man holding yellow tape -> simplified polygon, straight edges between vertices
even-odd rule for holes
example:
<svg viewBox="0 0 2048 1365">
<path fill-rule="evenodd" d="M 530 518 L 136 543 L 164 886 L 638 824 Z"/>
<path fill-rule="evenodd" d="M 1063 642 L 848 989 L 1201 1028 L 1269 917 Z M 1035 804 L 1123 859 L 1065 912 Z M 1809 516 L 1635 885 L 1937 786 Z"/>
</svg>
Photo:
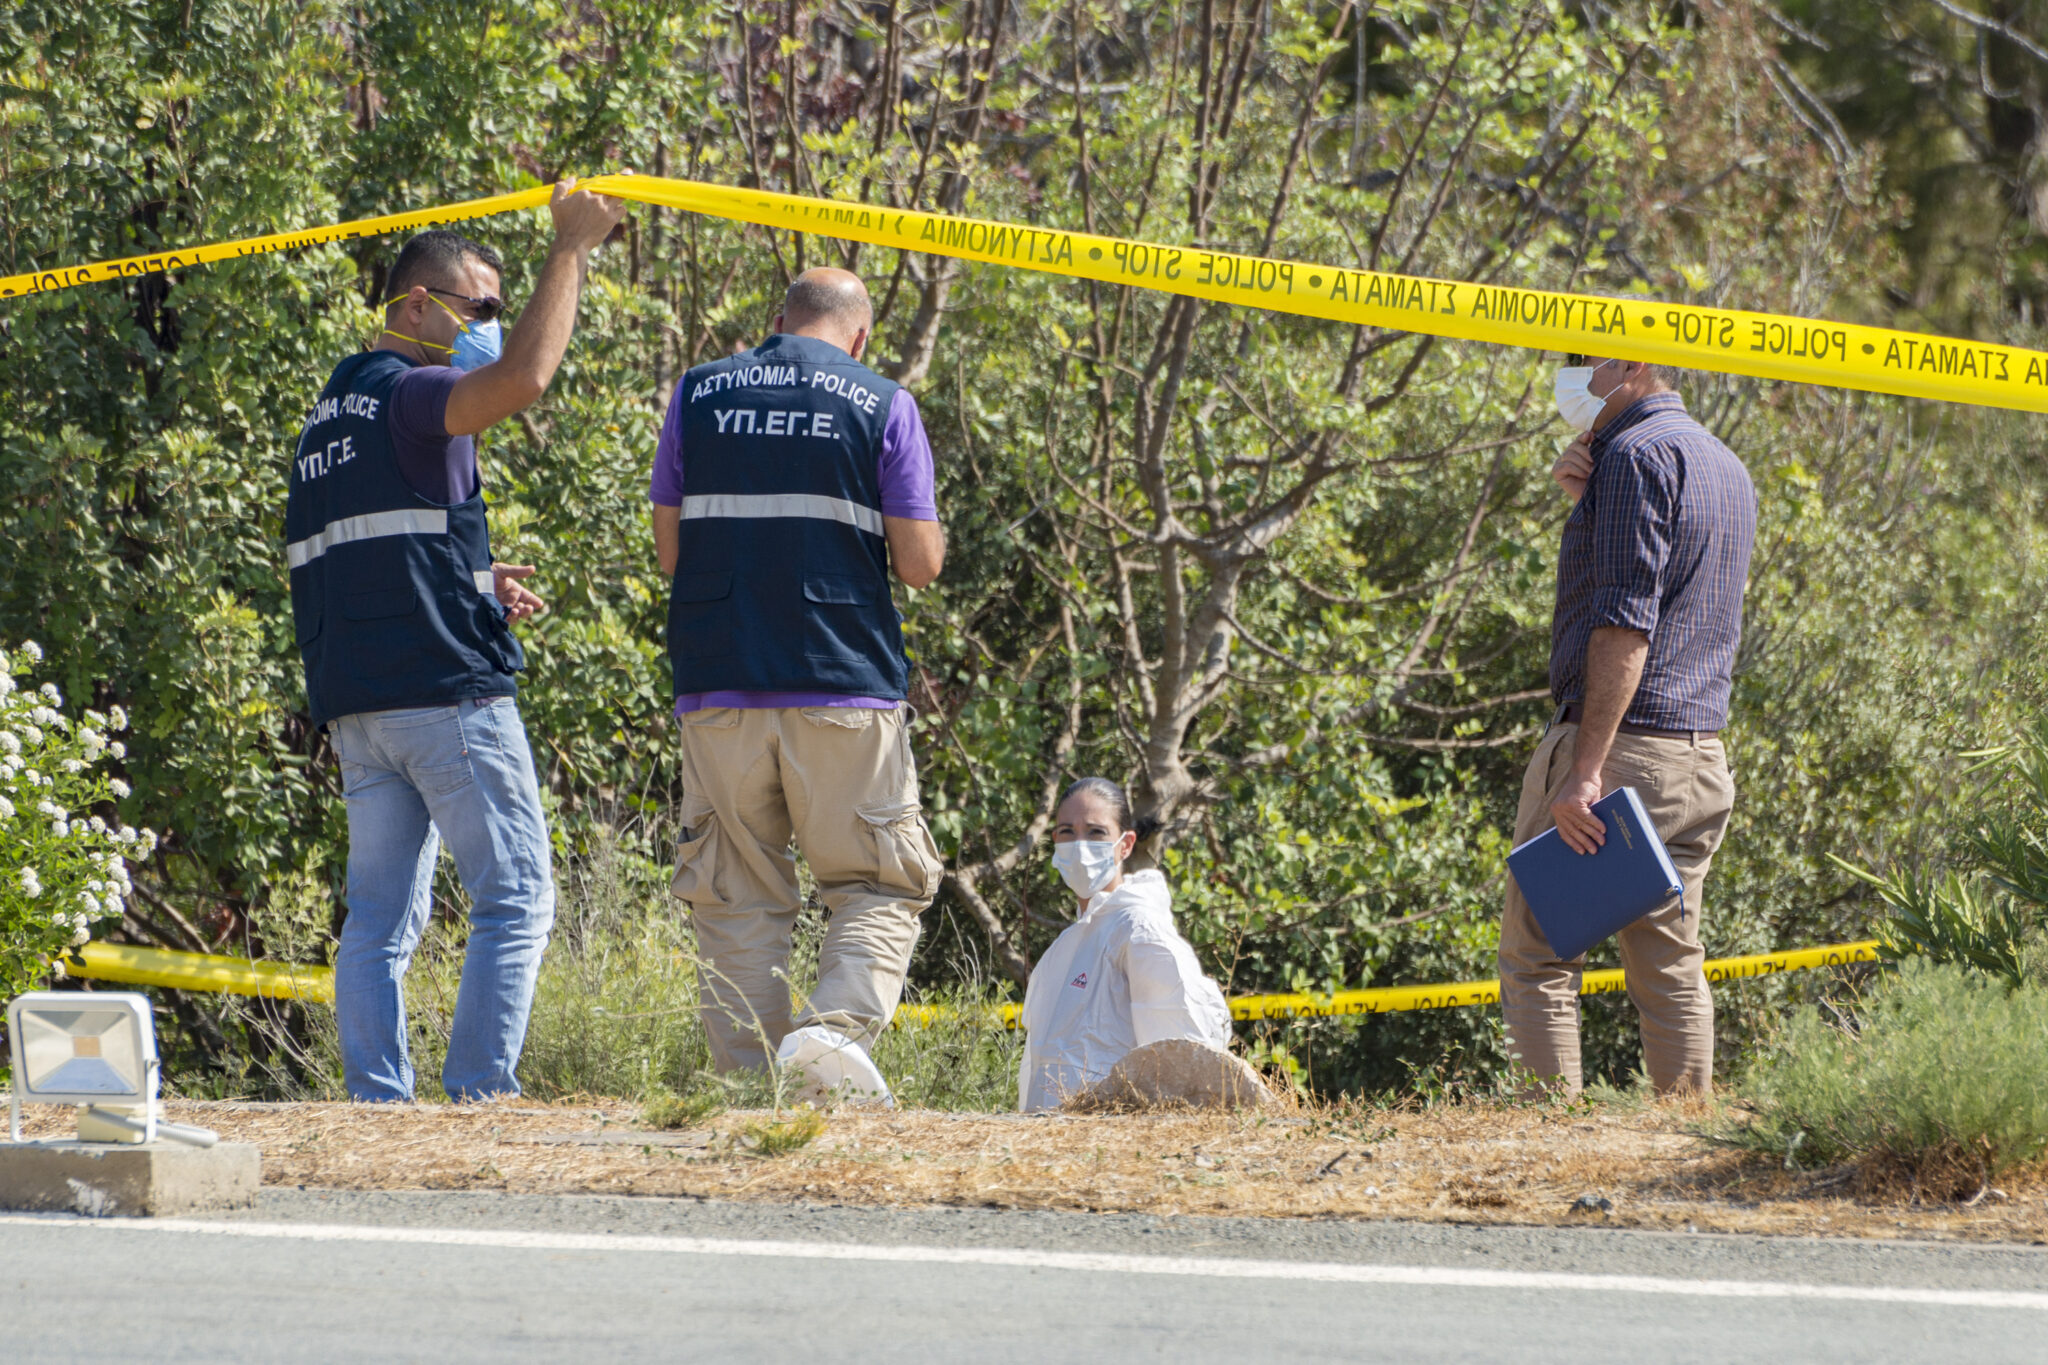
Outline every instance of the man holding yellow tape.
<svg viewBox="0 0 2048 1365">
<path fill-rule="evenodd" d="M 1732 813 L 1734 787 L 1719 734 L 1726 721 L 1756 517 L 1755 491 L 1741 461 L 1690 415 L 1658 366 L 1574 355 L 1556 377 L 1559 413 L 1581 432 L 1551 472 L 1575 503 L 1564 529 L 1559 562 L 1549 682 L 1557 710 L 1525 773 L 1513 839 L 1518 845 L 1554 825 L 1570 848 L 1587 855 L 1604 843 L 1605 827 L 1589 806 L 1615 787 L 1635 786 L 1679 873 L 1684 893 L 1621 930 L 1617 936 L 1629 993 L 1640 1014 L 1645 1069 L 1660 1094 L 1711 1089 L 1714 1017 L 1700 934 L 1703 883 Z M 1581 1085 L 1577 1000 L 1584 960 L 1559 961 L 1510 878 L 1499 954 L 1501 998 L 1512 1056 L 1542 1083 L 1576 1095 Z"/>
<path fill-rule="evenodd" d="M 454 1100 L 518 1094 L 517 1072 L 536 976 L 555 910 L 549 842 L 530 750 L 513 695 L 524 655 L 507 626 L 543 608 L 520 582 L 532 569 L 493 562 L 473 435 L 533 404 L 551 383 L 571 337 L 589 255 L 624 215 L 625 202 L 578 192 L 565 180 L 552 194 L 556 238 L 517 326 L 499 350 L 500 260 L 489 248 L 445 229 L 416 235 L 400 253 L 387 288 L 383 330 L 372 347 L 340 362 L 307 419 L 291 464 L 286 524 L 293 608 L 312 721 L 326 730 L 341 767 L 349 820 L 347 911 L 335 964 L 335 1000 L 346 1084 L 352 1099 L 410 1102 L 414 1077 L 406 1046 L 402 980 L 427 919 L 439 846 L 446 840 L 474 906 L 442 1082 Z"/>
</svg>

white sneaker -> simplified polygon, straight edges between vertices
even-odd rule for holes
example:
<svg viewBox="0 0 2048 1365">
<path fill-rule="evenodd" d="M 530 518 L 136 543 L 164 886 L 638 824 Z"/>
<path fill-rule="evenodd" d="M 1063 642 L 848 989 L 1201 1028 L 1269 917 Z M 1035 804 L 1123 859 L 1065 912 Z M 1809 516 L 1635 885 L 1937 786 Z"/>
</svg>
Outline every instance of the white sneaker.
<svg viewBox="0 0 2048 1365">
<path fill-rule="evenodd" d="M 797 1029 L 785 1037 L 778 1050 L 778 1062 L 782 1067 L 798 1069 L 806 1081 L 797 1098 L 821 1101 L 835 1094 L 855 1102 L 878 1104 L 885 1108 L 894 1108 L 893 1096 L 880 1073 L 862 1046 L 838 1031 L 822 1025 L 809 1025 Z"/>
</svg>

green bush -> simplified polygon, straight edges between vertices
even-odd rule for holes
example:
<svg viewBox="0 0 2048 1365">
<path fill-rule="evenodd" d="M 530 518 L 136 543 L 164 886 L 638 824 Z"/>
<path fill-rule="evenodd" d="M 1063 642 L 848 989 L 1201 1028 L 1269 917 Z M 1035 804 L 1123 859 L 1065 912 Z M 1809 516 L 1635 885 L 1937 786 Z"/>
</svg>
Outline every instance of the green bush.
<svg viewBox="0 0 2048 1365">
<path fill-rule="evenodd" d="M 2012 989 L 1962 965 L 1910 960 L 1876 982 L 1850 1013 L 1826 1017 L 1813 1006 L 1796 1013 L 1747 1076 L 1742 1091 L 1751 1111 L 1747 1120 L 1722 1127 L 1719 1137 L 1782 1157 L 1789 1168 L 1857 1161 L 1878 1181 L 1904 1176 L 1923 1194 L 1944 1197 L 1967 1196 L 2004 1171 L 2040 1159 L 2048 1147 L 2048 988 L 2031 984 Z"/>
<path fill-rule="evenodd" d="M 1890 914 L 1878 924 L 1886 958 L 1895 961 L 1911 956 L 1964 966 L 2018 986 L 2040 967 L 2029 948 L 2048 928 L 2048 712 L 2042 713 L 2014 744 L 1973 754 L 1994 776 L 1966 805 L 1984 812 L 1982 819 L 1961 831 L 1951 851 L 1966 870 L 1936 875 L 1893 866 L 1882 876 L 1835 859 L 1838 864 L 1874 887 Z"/>
</svg>

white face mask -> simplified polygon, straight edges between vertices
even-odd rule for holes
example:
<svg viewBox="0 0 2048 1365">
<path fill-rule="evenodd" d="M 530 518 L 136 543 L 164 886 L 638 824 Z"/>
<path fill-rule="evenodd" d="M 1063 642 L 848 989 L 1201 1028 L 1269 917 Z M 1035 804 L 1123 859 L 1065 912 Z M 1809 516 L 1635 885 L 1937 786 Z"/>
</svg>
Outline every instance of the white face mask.
<svg viewBox="0 0 2048 1365">
<path fill-rule="evenodd" d="M 1609 361 L 1603 361 L 1600 366 L 1572 366 L 1560 368 L 1555 376 L 1555 399 L 1558 412 L 1566 423 L 1579 432 L 1589 431 L 1604 409 L 1607 400 L 1590 392 L 1590 383 L 1593 375 Z"/>
<path fill-rule="evenodd" d="M 1093 899 L 1118 873 L 1122 862 L 1116 855 L 1117 842 L 1073 841 L 1055 844 L 1052 861 L 1054 867 L 1077 897 L 1083 900 Z"/>
</svg>

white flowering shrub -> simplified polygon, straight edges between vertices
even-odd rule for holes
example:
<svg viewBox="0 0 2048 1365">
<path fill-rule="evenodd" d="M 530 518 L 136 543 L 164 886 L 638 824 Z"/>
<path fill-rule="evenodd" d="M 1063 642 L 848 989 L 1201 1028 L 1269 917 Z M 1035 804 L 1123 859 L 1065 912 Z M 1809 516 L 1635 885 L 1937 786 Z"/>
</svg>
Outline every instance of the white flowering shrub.
<svg viewBox="0 0 2048 1365">
<path fill-rule="evenodd" d="M 11 653 L 0 651 L 0 1000 L 33 985 L 48 973 L 50 960 L 71 946 L 86 943 L 99 923 L 120 920 L 131 887 L 128 862 L 146 857 L 157 844 L 153 833 L 110 823 L 92 809 L 128 795 L 127 784 L 103 771 L 109 760 L 124 757 L 121 743 L 109 737 L 127 728 L 126 716 L 84 710 L 75 721 L 62 713 L 63 698 L 53 683 L 31 690 L 27 676 L 43 655 L 31 640 Z"/>
</svg>

